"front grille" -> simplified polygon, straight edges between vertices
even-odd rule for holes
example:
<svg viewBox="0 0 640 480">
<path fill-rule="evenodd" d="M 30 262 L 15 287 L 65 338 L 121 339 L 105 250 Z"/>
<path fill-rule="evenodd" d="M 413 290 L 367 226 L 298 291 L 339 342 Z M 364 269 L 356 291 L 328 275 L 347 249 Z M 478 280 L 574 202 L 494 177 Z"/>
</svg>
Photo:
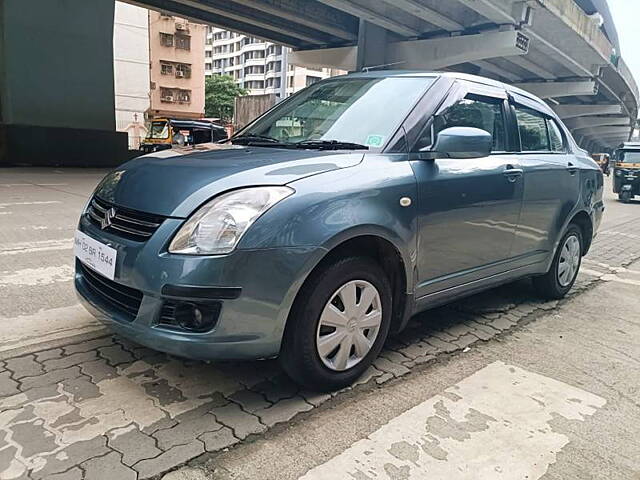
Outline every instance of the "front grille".
<svg viewBox="0 0 640 480">
<path fill-rule="evenodd" d="M 119 284 L 104 277 L 77 261 L 76 267 L 83 277 L 84 283 L 89 291 L 100 301 L 108 307 L 117 311 L 130 321 L 133 321 L 137 315 L 143 296 L 142 291 Z"/>
<path fill-rule="evenodd" d="M 161 216 L 145 213 L 116 206 L 94 196 L 87 209 L 87 218 L 96 226 L 104 230 L 135 241 L 144 241 L 151 237 L 165 219 Z M 109 217 L 109 221 L 105 222 L 105 217 Z"/>
</svg>

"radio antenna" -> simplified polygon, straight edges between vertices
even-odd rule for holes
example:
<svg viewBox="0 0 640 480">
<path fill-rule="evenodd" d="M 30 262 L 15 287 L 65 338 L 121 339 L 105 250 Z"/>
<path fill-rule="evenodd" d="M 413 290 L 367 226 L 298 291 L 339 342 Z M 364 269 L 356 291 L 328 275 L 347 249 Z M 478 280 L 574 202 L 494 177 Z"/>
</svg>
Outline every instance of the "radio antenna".
<svg viewBox="0 0 640 480">
<path fill-rule="evenodd" d="M 362 72 L 368 72 L 374 70 L 383 69 L 387 67 L 398 65 L 406 63 L 406 61 L 398 61 L 400 62 L 395 62 L 391 63 L 372 66 L 367 66 L 362 68 Z"/>
</svg>

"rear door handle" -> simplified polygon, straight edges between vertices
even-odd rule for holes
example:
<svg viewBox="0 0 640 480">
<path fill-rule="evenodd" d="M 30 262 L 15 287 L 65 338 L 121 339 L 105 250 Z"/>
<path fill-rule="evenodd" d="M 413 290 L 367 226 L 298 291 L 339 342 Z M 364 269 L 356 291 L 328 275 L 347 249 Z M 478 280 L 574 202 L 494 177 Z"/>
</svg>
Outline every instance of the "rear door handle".
<svg viewBox="0 0 640 480">
<path fill-rule="evenodd" d="M 511 165 L 507 165 L 504 170 L 503 173 L 508 179 L 511 182 L 515 182 L 520 176 L 521 178 L 523 174 L 523 170 L 515 167 Z"/>
<path fill-rule="evenodd" d="M 573 164 L 574 163 L 569 162 L 566 168 L 568 172 L 572 175 L 574 175 L 577 173 L 578 169 L 578 167 Z"/>
</svg>

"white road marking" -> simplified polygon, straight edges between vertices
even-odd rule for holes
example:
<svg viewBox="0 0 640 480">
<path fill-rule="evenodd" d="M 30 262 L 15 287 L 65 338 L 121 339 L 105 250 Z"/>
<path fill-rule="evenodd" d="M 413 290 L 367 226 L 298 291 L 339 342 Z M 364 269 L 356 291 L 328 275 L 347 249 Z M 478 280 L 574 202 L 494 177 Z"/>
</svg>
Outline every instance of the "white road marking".
<svg viewBox="0 0 640 480">
<path fill-rule="evenodd" d="M 40 240 L 33 242 L 19 242 L 6 247 L 0 247 L 0 256 L 5 255 L 16 255 L 22 253 L 45 252 L 51 250 L 65 250 L 73 248 L 73 238 L 64 238 L 60 240 Z"/>
<path fill-rule="evenodd" d="M 70 184 L 66 183 L 41 183 L 37 184 L 29 183 L 9 183 L 5 184 L 0 184 L 0 187 L 8 187 L 6 188 L 15 187 L 39 187 L 60 186 L 67 186 Z"/>
<path fill-rule="evenodd" d="M 620 236 L 633 239 L 640 239 L 640 235 L 632 234 L 623 232 L 611 231 L 602 231 L 597 234 L 602 235 L 613 235 Z"/>
<path fill-rule="evenodd" d="M 0 316 L 0 337 L 2 341 L 0 345 L 0 352 L 37 345 L 41 343 L 81 334 L 93 332 L 104 328 L 99 322 L 82 307 L 78 303 L 77 305 L 46 310 L 42 310 L 35 314 L 9 318 Z"/>
<path fill-rule="evenodd" d="M 19 242 L 6 247 L 0 247 L 0 256 L 30 253 L 36 252 L 47 251 L 73 249 L 73 238 L 67 238 L 68 239 L 34 241 L 32 242 Z"/>
<path fill-rule="evenodd" d="M 31 202 L 18 202 L 0 203 L 0 209 L 12 206 L 39 205 L 55 204 L 59 204 L 63 202 L 60 201 L 35 201 Z"/>
<path fill-rule="evenodd" d="M 583 274 L 594 276 L 599 278 L 606 274 L 607 273 L 582 267 L 579 272 Z"/>
<path fill-rule="evenodd" d="M 637 286 L 640 286 L 640 280 L 635 280 L 619 278 L 617 275 L 609 274 L 608 274 L 601 277 L 601 280 L 609 282 L 615 282 L 620 283 Z"/>
<path fill-rule="evenodd" d="M 23 269 L 12 272 L 0 272 L 0 286 L 35 286 L 46 285 L 60 282 L 64 282 L 73 279 L 74 270 L 71 265 L 64 265 L 62 266 L 55 266 Z"/>
<path fill-rule="evenodd" d="M 580 421 L 593 414 L 607 403 L 604 399 L 556 380 L 496 361 L 443 392 L 395 418 L 367 438 L 357 442 L 341 454 L 308 472 L 301 480 L 323 480 L 346 479 L 369 480 L 386 478 L 407 480 L 420 479 L 492 480 L 539 479 L 556 460 L 556 456 L 570 440 L 553 421 L 556 417 Z"/>
</svg>

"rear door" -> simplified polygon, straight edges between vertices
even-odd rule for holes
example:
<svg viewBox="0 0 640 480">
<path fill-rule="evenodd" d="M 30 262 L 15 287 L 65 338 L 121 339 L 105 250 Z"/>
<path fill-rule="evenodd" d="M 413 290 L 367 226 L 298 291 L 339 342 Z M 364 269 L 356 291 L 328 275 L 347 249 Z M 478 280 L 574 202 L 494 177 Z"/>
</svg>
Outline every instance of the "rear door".
<svg viewBox="0 0 640 480">
<path fill-rule="evenodd" d="M 454 99 L 450 96 L 420 137 L 413 151 L 432 144 L 438 132 L 446 128 L 456 126 L 477 127 L 493 134 L 494 144 L 492 155 L 483 158 L 460 159 L 412 160 L 412 166 L 418 183 L 418 277 L 417 298 L 509 270 L 509 260 L 520 213 L 523 189 L 523 178 L 517 156 L 512 151 L 507 121 L 508 104 L 505 90 L 499 88 L 460 82 L 465 87 L 456 91 Z"/>
<path fill-rule="evenodd" d="M 560 234 L 565 222 L 577 203 L 579 195 L 579 170 L 573 155 L 569 150 L 565 133 L 556 119 L 547 113 L 531 99 L 516 95 L 511 102 L 518 129 L 518 136 L 521 145 L 520 164 L 524 172 L 524 187 L 522 211 L 512 253 L 520 258 L 520 263 L 524 265 L 546 260 Z"/>
</svg>

